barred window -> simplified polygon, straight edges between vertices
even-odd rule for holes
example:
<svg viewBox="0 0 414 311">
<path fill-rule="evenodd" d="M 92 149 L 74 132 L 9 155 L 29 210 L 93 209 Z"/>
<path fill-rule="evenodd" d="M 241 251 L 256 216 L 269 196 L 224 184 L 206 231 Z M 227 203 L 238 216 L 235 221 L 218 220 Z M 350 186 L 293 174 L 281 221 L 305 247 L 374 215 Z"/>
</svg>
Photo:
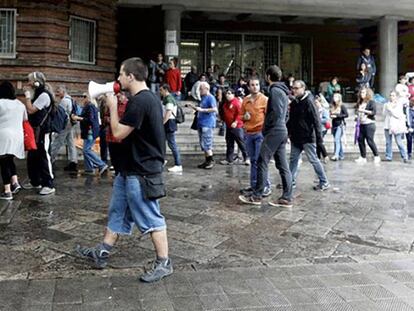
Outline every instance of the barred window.
<svg viewBox="0 0 414 311">
<path fill-rule="evenodd" d="M 16 58 L 16 9 L 0 9 L 0 58 Z"/>
<path fill-rule="evenodd" d="M 69 43 L 70 53 L 69 60 L 73 62 L 92 64 L 96 63 L 95 62 L 95 55 L 96 25 L 95 21 L 77 17 L 70 17 L 70 39 Z"/>
</svg>

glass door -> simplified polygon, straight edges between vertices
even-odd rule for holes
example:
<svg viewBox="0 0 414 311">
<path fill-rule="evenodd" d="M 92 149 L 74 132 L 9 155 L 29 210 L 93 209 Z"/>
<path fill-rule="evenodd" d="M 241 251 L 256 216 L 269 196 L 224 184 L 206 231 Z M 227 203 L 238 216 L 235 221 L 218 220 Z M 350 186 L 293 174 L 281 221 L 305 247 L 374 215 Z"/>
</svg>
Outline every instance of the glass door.
<svg viewBox="0 0 414 311">
<path fill-rule="evenodd" d="M 280 66 L 285 76 L 291 74 L 297 79 L 303 80 L 308 84 L 312 84 L 311 73 L 311 59 L 312 55 L 311 50 L 311 40 L 308 38 L 286 37 L 281 37 L 280 56 Z"/>
</svg>

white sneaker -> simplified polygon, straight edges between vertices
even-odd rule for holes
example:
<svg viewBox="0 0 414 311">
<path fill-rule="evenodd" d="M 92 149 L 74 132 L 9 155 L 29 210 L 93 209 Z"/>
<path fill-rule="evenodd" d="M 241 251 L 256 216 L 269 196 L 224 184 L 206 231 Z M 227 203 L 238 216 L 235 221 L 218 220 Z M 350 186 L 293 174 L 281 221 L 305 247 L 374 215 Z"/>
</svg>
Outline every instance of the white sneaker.
<svg viewBox="0 0 414 311">
<path fill-rule="evenodd" d="M 374 156 L 374 163 L 380 163 L 381 162 L 381 158 L 378 156 Z"/>
<path fill-rule="evenodd" d="M 40 195 L 49 195 L 55 193 L 55 188 L 43 187 L 42 188 L 39 192 Z"/>
<path fill-rule="evenodd" d="M 251 165 L 250 159 L 246 159 L 243 163 L 244 165 L 249 166 Z"/>
<path fill-rule="evenodd" d="M 170 168 L 168 168 L 168 171 L 171 172 L 182 172 L 183 170 L 182 166 L 181 165 L 179 166 L 176 165 Z"/>
<path fill-rule="evenodd" d="M 367 163 L 367 162 L 366 158 L 360 157 L 354 161 L 357 163 L 362 164 Z"/>
</svg>

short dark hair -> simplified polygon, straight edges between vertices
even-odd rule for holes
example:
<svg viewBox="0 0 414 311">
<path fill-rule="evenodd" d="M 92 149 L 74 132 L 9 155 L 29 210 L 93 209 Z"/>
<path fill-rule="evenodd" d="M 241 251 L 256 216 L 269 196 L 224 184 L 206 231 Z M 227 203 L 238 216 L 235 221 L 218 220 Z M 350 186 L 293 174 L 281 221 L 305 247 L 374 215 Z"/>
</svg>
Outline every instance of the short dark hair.
<svg viewBox="0 0 414 311">
<path fill-rule="evenodd" d="M 222 77 L 226 78 L 225 74 L 221 73 L 222 74 L 219 74 L 218 78 L 220 79 Z"/>
<path fill-rule="evenodd" d="M 147 66 L 141 58 L 137 57 L 132 57 L 134 58 L 129 58 L 123 61 L 121 65 L 126 75 L 132 74 L 138 82 L 139 81 L 146 81 L 146 80 L 148 76 L 148 68 Z"/>
<path fill-rule="evenodd" d="M 161 85 L 161 89 L 162 88 L 170 93 L 171 93 L 171 89 L 170 86 L 166 83 L 165 83 Z"/>
<path fill-rule="evenodd" d="M 230 93 L 235 94 L 235 90 L 232 88 L 228 88 L 226 91 L 226 93 Z"/>
<path fill-rule="evenodd" d="M 3 99 L 9 99 L 13 100 L 16 99 L 15 90 L 15 89 L 11 82 L 7 81 L 3 81 L 0 85 L 0 98 Z"/>
<path fill-rule="evenodd" d="M 268 76 L 271 81 L 275 82 L 280 81 L 282 76 L 282 72 L 280 68 L 276 65 L 271 65 L 273 66 L 268 67 L 266 71 L 266 76 Z"/>
</svg>

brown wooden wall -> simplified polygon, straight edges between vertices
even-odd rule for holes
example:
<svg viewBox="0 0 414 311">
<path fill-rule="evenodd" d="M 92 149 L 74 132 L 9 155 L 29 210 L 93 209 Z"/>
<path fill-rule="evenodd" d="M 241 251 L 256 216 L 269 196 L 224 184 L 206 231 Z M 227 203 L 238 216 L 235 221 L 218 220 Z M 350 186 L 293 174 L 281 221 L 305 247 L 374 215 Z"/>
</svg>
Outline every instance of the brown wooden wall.
<svg viewBox="0 0 414 311">
<path fill-rule="evenodd" d="M 114 80 L 116 71 L 116 40 L 117 36 L 116 23 L 116 0 L 96 0 L 92 1 L 62 0 L 37 1 L 5 0 L 1 7 L 17 9 L 17 36 L 16 59 L 0 59 L 0 79 L 7 79 L 14 82 L 21 81 L 24 85 L 27 80 L 27 74 L 33 71 L 40 71 L 44 72 L 49 82 L 55 87 L 60 84 L 65 84 L 71 94 L 79 94 L 86 90 L 88 81 L 93 80 L 102 82 Z M 96 21 L 96 61 L 94 65 L 69 62 L 69 16 L 83 17 Z"/>
</svg>

